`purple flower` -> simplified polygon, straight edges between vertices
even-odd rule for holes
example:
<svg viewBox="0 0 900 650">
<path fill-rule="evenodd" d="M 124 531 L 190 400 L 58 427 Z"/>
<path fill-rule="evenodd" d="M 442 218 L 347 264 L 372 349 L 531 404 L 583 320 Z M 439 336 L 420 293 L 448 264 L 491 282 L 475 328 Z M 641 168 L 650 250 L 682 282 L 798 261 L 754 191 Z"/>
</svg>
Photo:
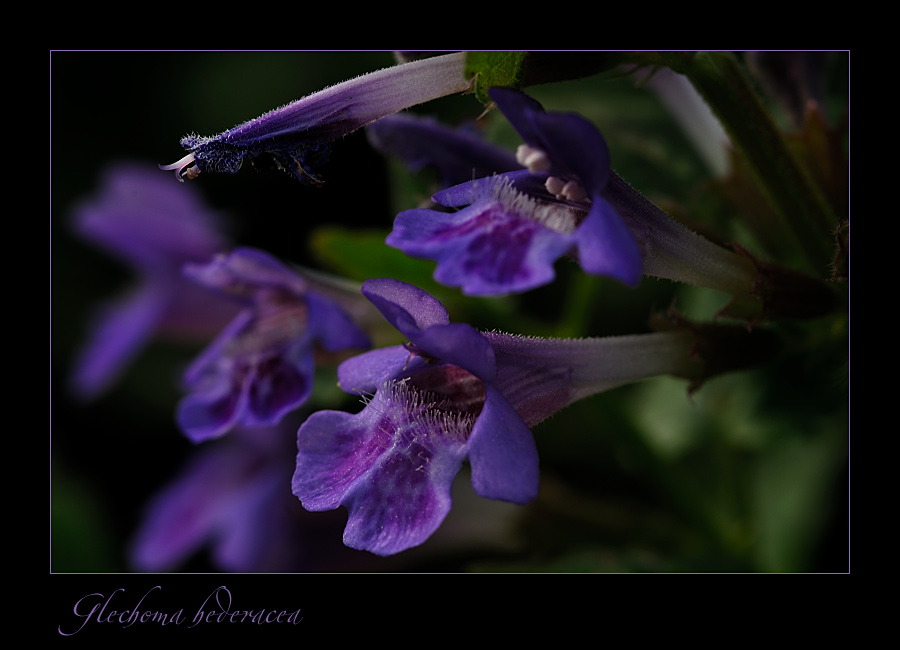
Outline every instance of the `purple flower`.
<svg viewBox="0 0 900 650">
<path fill-rule="evenodd" d="M 383 118 L 368 126 L 366 132 L 369 142 L 378 150 L 399 157 L 408 168 L 415 172 L 425 168 L 435 169 L 440 174 L 443 188 L 499 173 L 522 169 L 515 155 L 484 140 L 477 133 L 464 129 L 454 129 L 441 124 L 434 120 L 410 114 L 398 114 Z"/>
<path fill-rule="evenodd" d="M 410 255 L 437 260 L 436 280 L 472 295 L 487 295 L 523 291 L 548 283 L 554 278 L 553 262 L 568 252 L 575 252 L 584 271 L 611 276 L 629 285 L 636 285 L 642 273 L 641 249 L 614 207 L 603 197 L 611 176 L 608 150 L 601 134 L 590 122 L 573 113 L 546 113 L 539 103 L 517 90 L 492 87 L 489 94 L 527 143 L 518 150 L 518 159 L 531 173 L 520 171 L 474 181 L 436 194 L 432 199 L 447 207 L 469 206 L 453 214 L 418 208 L 400 213 L 386 242 Z"/>
<path fill-rule="evenodd" d="M 537 450 L 529 428 L 577 400 L 621 385 L 659 375 L 696 376 L 697 368 L 691 356 L 694 333 L 686 329 L 641 335 L 583 339 L 545 339 L 479 332 L 465 324 L 451 323 L 443 306 L 428 293 L 397 280 L 381 279 L 364 282 L 362 292 L 410 342 L 404 345 L 375 350 L 347 360 L 337 370 L 342 390 L 363 396 L 365 407 L 356 415 L 327 410 L 312 414 L 298 430 L 298 455 L 292 490 L 307 511 L 323 511 L 345 506 L 349 514 L 343 542 L 353 548 L 388 556 L 423 543 L 440 525 L 451 507 L 450 484 L 468 459 L 474 490 L 480 496 L 525 505 L 537 496 L 539 478 Z"/>
<path fill-rule="evenodd" d="M 373 351 L 345 361 L 337 372 L 343 390 L 367 396 L 365 409 L 356 415 L 333 411 L 316 412 L 300 427 L 293 491 L 308 511 L 322 511 L 344 506 L 350 511 L 343 542 L 353 548 L 388 556 L 422 543 L 438 528 L 451 506 L 450 485 L 467 458 L 471 466 L 473 487 L 479 496 L 524 504 L 536 498 L 538 483 L 538 456 L 530 430 L 495 385 L 498 371 L 493 349 L 487 338 L 466 324 L 451 323 L 444 307 L 424 291 L 394 279 L 367 280 L 362 292 L 410 342 L 404 345 Z"/>
<path fill-rule="evenodd" d="M 174 480 L 152 499 L 132 543 L 131 560 L 136 570 L 154 572 L 172 570 L 206 546 L 212 546 L 212 559 L 222 570 L 245 572 L 289 571 L 301 568 L 304 532 L 300 525 L 301 510 L 292 508 L 292 499 L 285 489 L 290 476 L 293 438 L 283 426 L 263 429 L 240 430 L 226 441 L 203 447 L 197 451 Z"/>
<path fill-rule="evenodd" d="M 138 283 L 121 298 L 104 306 L 95 317 L 90 336 L 77 359 L 71 384 L 73 391 L 85 398 L 95 397 L 109 387 L 150 337 L 156 334 L 193 339 L 210 336 L 236 315 L 236 311 L 230 303 L 201 289 L 183 278 L 180 268 L 185 262 L 205 262 L 229 245 L 221 232 L 220 216 L 211 211 L 191 188 L 176 186 L 160 178 L 155 168 L 137 163 L 121 163 L 105 174 L 99 193 L 73 210 L 73 225 L 78 235 L 112 253 L 137 271 Z"/>
<path fill-rule="evenodd" d="M 395 66 L 367 74 L 320 91 L 237 126 L 213 137 L 187 136 L 180 142 L 190 153 L 174 164 L 159 167 L 165 170 L 174 170 L 179 180 L 194 178 L 202 172 L 236 173 L 246 158 L 255 164 L 261 160 L 287 171 L 303 182 L 317 185 L 323 182 L 311 169 L 327 157 L 329 143 L 385 116 L 415 105 L 467 89 L 470 83 L 464 76 L 465 53 L 453 53 Z"/>
<path fill-rule="evenodd" d="M 188 266 L 184 272 L 196 282 L 239 301 L 245 308 L 187 370 L 184 381 L 191 392 L 178 407 L 178 422 L 188 437 L 197 442 L 223 435 L 235 425 L 263 426 L 277 423 L 284 415 L 300 406 L 311 393 L 314 365 L 314 349 L 316 344 L 330 352 L 370 346 L 369 340 L 340 305 L 317 289 L 313 283 L 261 251 L 245 248 L 220 256 L 208 264 Z"/>
</svg>

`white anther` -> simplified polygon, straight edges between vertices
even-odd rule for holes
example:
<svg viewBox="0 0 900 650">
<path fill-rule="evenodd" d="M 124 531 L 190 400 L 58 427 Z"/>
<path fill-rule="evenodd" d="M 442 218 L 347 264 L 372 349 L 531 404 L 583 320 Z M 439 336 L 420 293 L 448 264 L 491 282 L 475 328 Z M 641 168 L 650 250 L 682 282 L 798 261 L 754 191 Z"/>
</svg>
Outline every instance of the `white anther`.
<svg viewBox="0 0 900 650">
<path fill-rule="evenodd" d="M 574 202 L 582 202 L 589 196 L 581 185 L 574 181 L 568 181 L 562 189 L 562 194 L 564 198 Z"/>
<path fill-rule="evenodd" d="M 588 197 L 587 193 L 581 185 L 575 181 L 565 181 L 556 177 L 550 177 L 545 181 L 545 186 L 548 192 L 554 195 L 557 199 L 575 202 L 584 202 Z"/>
<path fill-rule="evenodd" d="M 545 154 L 542 150 L 531 147 L 528 145 L 524 144 L 517 147 L 516 156 L 517 161 L 533 173 L 546 172 L 550 167 L 550 162 Z"/>
<path fill-rule="evenodd" d="M 558 198 L 562 198 L 562 192 L 565 185 L 564 180 L 552 176 L 547 178 L 545 185 L 548 192 Z"/>
</svg>

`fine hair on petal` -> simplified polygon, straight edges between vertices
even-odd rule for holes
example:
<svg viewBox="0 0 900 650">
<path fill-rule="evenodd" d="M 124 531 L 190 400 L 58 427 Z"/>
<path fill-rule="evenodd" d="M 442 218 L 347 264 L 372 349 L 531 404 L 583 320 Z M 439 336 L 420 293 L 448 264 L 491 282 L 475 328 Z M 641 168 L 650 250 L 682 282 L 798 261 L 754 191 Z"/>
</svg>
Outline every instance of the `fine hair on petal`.
<svg viewBox="0 0 900 650">
<path fill-rule="evenodd" d="M 517 216 L 535 221 L 547 228 L 556 232 L 567 235 L 575 232 L 578 222 L 576 215 L 578 209 L 563 203 L 548 201 L 542 201 L 519 191 L 513 185 L 512 181 L 504 177 L 500 177 L 490 185 L 490 198 L 498 202 Z"/>
<path fill-rule="evenodd" d="M 464 444 L 477 418 L 475 414 L 462 411 L 454 407 L 450 400 L 435 393 L 422 390 L 412 385 L 406 378 L 384 382 L 374 397 L 362 396 L 367 406 L 375 409 L 381 417 L 378 424 L 381 432 L 391 437 L 395 446 L 420 445 L 430 450 L 433 444 L 433 438 Z"/>
</svg>

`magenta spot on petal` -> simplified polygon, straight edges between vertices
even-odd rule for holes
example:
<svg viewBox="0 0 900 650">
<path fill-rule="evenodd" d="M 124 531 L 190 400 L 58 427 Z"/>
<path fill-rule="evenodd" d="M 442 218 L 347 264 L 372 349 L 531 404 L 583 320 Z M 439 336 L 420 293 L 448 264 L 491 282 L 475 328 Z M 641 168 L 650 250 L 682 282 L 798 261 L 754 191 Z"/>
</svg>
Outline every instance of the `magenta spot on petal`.
<svg viewBox="0 0 900 650">
<path fill-rule="evenodd" d="M 465 249 L 463 267 L 466 273 L 478 276 L 486 281 L 497 284 L 505 284 L 526 279 L 531 276 L 531 270 L 525 262 L 536 231 L 543 226 L 534 221 L 510 215 L 507 208 L 493 203 L 476 216 L 457 226 L 446 227 L 436 232 L 437 236 L 446 238 L 465 237 L 469 239 Z"/>
</svg>

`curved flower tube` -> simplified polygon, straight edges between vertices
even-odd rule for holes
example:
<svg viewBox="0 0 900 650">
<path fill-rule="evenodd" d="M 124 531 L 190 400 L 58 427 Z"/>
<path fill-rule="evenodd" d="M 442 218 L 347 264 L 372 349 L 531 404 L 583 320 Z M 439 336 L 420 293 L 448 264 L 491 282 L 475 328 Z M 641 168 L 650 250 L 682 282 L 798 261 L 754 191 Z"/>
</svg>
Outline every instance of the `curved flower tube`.
<svg viewBox="0 0 900 650">
<path fill-rule="evenodd" d="M 412 106 L 467 89 L 471 83 L 464 76 L 465 53 L 454 53 L 398 65 L 361 76 L 320 91 L 211 137 L 187 136 L 180 143 L 189 153 L 172 165 L 159 165 L 162 170 L 174 170 L 179 181 L 196 178 L 201 172 L 236 173 L 246 158 L 252 163 L 262 157 L 306 184 L 319 185 L 323 182 L 312 169 L 327 158 L 330 142 L 346 135 L 378 119 Z"/>
</svg>

